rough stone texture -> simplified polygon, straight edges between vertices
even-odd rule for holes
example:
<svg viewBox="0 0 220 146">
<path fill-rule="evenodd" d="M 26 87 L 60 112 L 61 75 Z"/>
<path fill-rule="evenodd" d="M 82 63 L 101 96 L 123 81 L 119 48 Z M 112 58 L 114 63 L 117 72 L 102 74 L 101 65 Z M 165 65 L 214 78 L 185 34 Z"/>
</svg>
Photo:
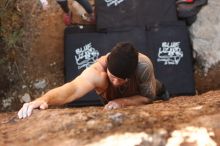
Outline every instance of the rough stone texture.
<svg viewBox="0 0 220 146">
<path fill-rule="evenodd" d="M 196 63 L 195 68 L 195 74 L 196 88 L 198 92 L 199 93 L 203 93 L 212 90 L 220 89 L 220 44 L 219 46 L 220 38 L 220 14 L 219 16 L 220 8 L 220 1 L 218 0 L 209 0 L 208 5 L 204 6 L 198 14 L 197 19 L 190 28 L 191 36 L 193 44 L 194 53 Z"/>
<path fill-rule="evenodd" d="M 220 14 L 219 16 L 220 8 L 220 4 L 219 0 L 208 0 L 208 5 L 203 7 L 199 13 L 198 13 L 196 22 L 190 27 L 191 37 L 193 41 L 193 47 L 196 53 L 196 56 L 198 61 L 204 68 L 206 72 L 207 72 L 210 67 L 214 65 L 220 61 L 220 44 L 219 46 L 220 38 Z"/>
<path fill-rule="evenodd" d="M 11 55 L 13 59 L 12 67 L 7 65 L 6 63 L 0 66 L 1 73 L 0 76 L 0 111 L 10 111 L 17 110 L 23 105 L 23 100 L 21 100 L 25 93 L 29 94 L 32 100 L 38 97 L 50 89 L 62 85 L 64 77 L 63 76 L 63 33 L 65 26 L 63 23 L 63 12 L 55 0 L 48 0 L 49 6 L 46 10 L 43 10 L 39 0 L 23 0 L 14 2 L 16 13 L 17 11 L 22 18 L 18 21 L 22 21 L 24 31 L 24 35 L 22 39 L 23 44 L 21 48 L 17 48 Z M 203 46 L 199 46 L 200 42 L 196 43 L 201 38 L 207 43 L 214 41 L 216 42 L 219 37 L 219 27 L 216 26 L 219 25 L 218 7 L 219 5 L 218 0 L 210 0 L 208 5 L 202 8 L 202 9 L 198 15 L 198 20 L 193 25 L 191 29 L 193 29 L 192 36 L 195 40 L 194 46 L 195 50 L 202 49 L 196 52 L 202 54 L 195 59 L 200 65 L 195 71 L 196 88 L 199 94 L 212 90 L 220 89 L 220 64 L 211 67 L 205 76 L 202 68 L 199 67 L 204 63 L 207 64 L 212 64 L 220 58 L 213 57 L 219 53 L 219 45 L 210 45 L 209 49 Z M 72 0 L 68 0 L 73 13 L 73 24 L 86 24 L 86 22 L 82 20 L 76 11 L 79 7 Z M 40 89 L 36 88 L 35 82 L 43 80 L 43 84 L 41 84 Z M 11 25 L 11 21 L 7 22 L 5 17 L 2 26 L 7 25 Z M 2 53 L 2 50 L 0 49 L 0 58 L 8 54 L 8 53 Z M 209 32 L 208 30 L 213 31 L 214 29 L 218 30 L 214 33 Z M 0 48 L 5 46 L 0 42 Z M 93 4 L 95 0 L 88 0 Z M 207 69 L 210 65 L 204 65 Z M 79 13 L 84 12 L 81 8 Z M 197 44 L 197 48 L 195 44 Z"/>
<path fill-rule="evenodd" d="M 124 109 L 109 111 L 104 111 L 102 107 L 94 107 L 63 109 L 51 109 L 43 111 L 36 110 L 30 118 L 22 120 L 17 119 L 17 112 L 5 113 L 0 113 L 0 146 L 36 146 L 64 146 L 68 145 L 75 146 L 88 145 L 86 146 L 109 145 L 127 145 L 128 140 L 130 145 L 143 146 L 161 146 L 166 145 L 167 141 L 176 137 L 171 134 L 175 131 L 182 133 L 186 127 L 194 127 L 195 131 L 192 131 L 188 134 L 196 133 L 197 130 L 205 128 L 206 135 L 203 135 L 211 144 L 216 143 L 220 146 L 220 90 L 209 92 L 199 96 L 183 97 L 174 98 L 169 101 L 163 102 L 158 101 L 153 104 L 137 107 L 129 107 Z M 49 0 L 49 8 L 43 11 L 39 1 L 29 0 L 23 0 L 21 1 L 16 1 L 16 8 L 22 13 L 25 33 L 23 50 L 17 51 L 23 53 L 20 55 L 15 55 L 16 64 L 16 69 L 10 79 L 14 85 L 13 87 L 6 83 L 2 84 L 8 72 L 1 74 L 1 87 L 9 90 L 8 95 L 0 90 L 1 100 L 1 111 L 18 110 L 21 106 L 21 99 L 26 92 L 33 99 L 50 89 L 63 83 L 63 31 L 65 27 L 62 21 L 62 12 L 58 5 L 55 1 Z M 219 46 L 218 42 L 219 38 L 219 0 L 210 0 L 208 6 L 204 7 L 198 15 L 198 19 L 191 28 L 192 37 L 194 42 L 194 48 L 197 53 L 197 62 L 207 68 L 219 61 Z M 218 64 L 204 76 L 203 72 L 196 68 L 196 81 L 197 89 L 201 92 L 220 88 L 220 68 Z M 45 88 L 41 90 L 35 89 L 34 82 L 44 79 L 48 86 L 40 86 Z M 204 138 L 199 138 L 190 143 L 186 141 L 182 142 L 184 146 L 190 146 L 195 145 Z M 73 13 L 74 23 L 82 23 L 78 14 Z M 75 8 L 71 8 L 75 12 Z M 210 135 L 214 132 L 214 136 Z"/>
<path fill-rule="evenodd" d="M 210 92 L 197 96 L 184 96 L 173 98 L 168 101 L 159 101 L 152 104 L 136 107 L 130 107 L 122 109 L 107 111 L 103 110 L 103 107 L 94 107 L 54 109 L 50 109 L 42 111 L 35 110 L 32 116 L 27 119 L 18 120 L 16 112 L 8 113 L 4 113 L 0 114 L 0 146 L 6 146 L 10 145 L 17 146 L 49 146 L 100 146 L 117 146 L 121 145 L 132 146 L 163 146 L 172 144 L 172 146 L 200 146 L 201 143 L 211 146 L 215 146 L 220 145 L 220 91 L 210 91 Z"/>
<path fill-rule="evenodd" d="M 44 89 L 45 88 L 47 84 L 46 85 L 46 80 L 39 80 L 41 81 L 36 81 L 38 82 L 34 83 L 34 87 L 37 89 Z"/>
<path fill-rule="evenodd" d="M 0 111 L 9 111 L 18 110 L 23 103 L 21 99 L 24 94 L 27 93 L 31 96 L 32 99 L 36 98 L 50 89 L 62 85 L 64 82 L 64 71 L 63 64 L 64 59 L 63 46 L 64 46 L 63 42 L 64 32 L 65 26 L 63 22 L 63 13 L 60 7 L 55 0 L 48 0 L 48 6 L 46 9 L 42 9 L 42 6 L 39 0 L 23 0 L 14 2 L 10 1 L 9 4 L 13 3 L 15 12 L 20 14 L 18 15 L 22 17 L 19 20 L 23 22 L 23 26 L 21 26 L 24 32 L 22 40 L 22 47 L 17 49 L 11 48 L 16 51 L 14 51 L 13 61 L 15 61 L 10 64 L 13 64 L 14 68 L 5 63 L 3 65 L 0 61 L 0 68 L 2 72 L 0 75 Z M 72 19 L 73 17 L 72 23 L 77 24 L 89 24 L 82 20 L 79 14 L 85 12 L 75 1 L 69 0 L 69 6 L 73 13 Z M 6 21 L 4 17 L 1 22 L 1 26 L 11 25 L 12 21 Z M 0 59 L 8 53 L 5 53 L 0 49 Z M 0 48 L 4 47 L 4 44 L 0 41 Z M 92 0 L 88 0 L 93 4 L 95 2 Z M 0 2 L 1 7 L 2 2 L 7 1 L 5 0 Z M 75 10 L 79 8 L 79 12 Z M 6 68 L 10 68 L 10 70 Z"/>
<path fill-rule="evenodd" d="M 216 90 L 220 89 L 220 63 L 218 63 L 218 64 L 211 67 L 208 72 L 204 73 L 203 67 L 202 69 L 201 66 L 197 65 L 195 65 L 195 70 L 194 75 L 196 88 L 199 94 L 206 92 L 210 90 Z"/>
<path fill-rule="evenodd" d="M 31 98 L 29 94 L 27 93 L 25 93 L 21 98 L 21 99 L 23 102 L 27 102 L 26 103 L 31 101 Z"/>
</svg>

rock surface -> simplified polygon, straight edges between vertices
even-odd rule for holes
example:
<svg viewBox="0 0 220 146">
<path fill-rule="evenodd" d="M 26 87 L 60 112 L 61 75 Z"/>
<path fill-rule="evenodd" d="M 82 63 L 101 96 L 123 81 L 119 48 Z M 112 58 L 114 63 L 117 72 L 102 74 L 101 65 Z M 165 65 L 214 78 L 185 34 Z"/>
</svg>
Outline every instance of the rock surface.
<svg viewBox="0 0 220 146">
<path fill-rule="evenodd" d="M 152 104 L 136 107 L 130 107 L 122 109 L 107 111 L 103 110 L 103 107 L 66 108 L 59 109 L 55 108 L 42 111 L 35 110 L 32 116 L 27 119 L 18 120 L 16 112 L 0 114 L 0 146 L 6 146 L 10 145 L 17 146 L 49 146 L 100 146 L 117 146 L 121 145 L 132 146 L 163 146 L 172 144 L 172 146 L 200 146 L 201 143 L 211 146 L 216 146 L 220 144 L 220 91 L 211 91 L 199 96 L 184 96 L 172 98 L 168 101 L 158 101 Z"/>
<path fill-rule="evenodd" d="M 190 29 L 192 41 L 193 41 L 193 47 L 196 53 L 196 56 L 199 63 L 203 66 L 204 66 L 206 73 L 210 67 L 217 64 L 220 60 L 220 44 L 219 46 L 220 38 L 220 17 L 219 13 L 220 9 L 220 4 L 219 0 L 209 0 L 207 5 L 203 7 L 199 13 L 198 13 L 196 22 L 192 25 Z"/>
<path fill-rule="evenodd" d="M 22 44 L 17 48 L 11 48 L 13 52 L 6 52 L 2 53 L 3 50 L 0 49 L 0 68 L 1 72 L 0 77 L 0 111 L 11 111 L 18 110 L 23 103 L 21 99 L 25 93 L 29 94 L 32 100 L 40 96 L 48 90 L 61 85 L 64 83 L 63 64 L 64 59 L 63 56 L 63 34 L 65 27 L 63 20 L 63 13 L 56 1 L 48 0 L 49 7 L 45 10 L 42 9 L 42 6 L 38 0 L 23 0 L 14 2 L 10 0 L 10 5 L 12 5 L 12 11 L 9 13 L 18 14 L 7 17 L 1 17 L 2 22 L 1 27 L 6 28 L 12 24 L 16 26 L 13 30 L 21 28 L 24 33 L 21 38 Z M 199 57 L 196 58 L 196 62 L 200 65 L 195 70 L 196 90 L 197 88 L 198 93 L 203 93 L 212 90 L 220 89 L 220 63 L 210 68 L 209 71 L 204 74 L 204 69 L 200 67 L 204 64 L 205 68 L 210 67 L 212 63 L 218 62 L 219 58 L 218 54 L 220 52 L 218 43 L 219 37 L 219 14 L 218 16 L 219 8 L 218 0 L 210 0 L 208 5 L 202 8 L 198 15 L 198 19 L 191 28 L 191 31 L 195 49 Z M 78 7 L 73 1 L 69 0 L 69 4 L 73 14 L 73 24 L 86 24 L 86 22 L 82 20 L 77 12 Z M 11 61 L 13 62 L 1 64 L 1 58 L 8 55 Z M 200 42 L 210 44 L 209 47 L 200 44 Z M 0 38 L 0 48 L 4 48 L 4 44 L 2 44 Z M 94 0 L 88 0 L 93 4 L 94 4 Z M 5 0 L 0 1 L 0 6 Z M 81 8 L 79 13 L 84 12 Z"/>
</svg>

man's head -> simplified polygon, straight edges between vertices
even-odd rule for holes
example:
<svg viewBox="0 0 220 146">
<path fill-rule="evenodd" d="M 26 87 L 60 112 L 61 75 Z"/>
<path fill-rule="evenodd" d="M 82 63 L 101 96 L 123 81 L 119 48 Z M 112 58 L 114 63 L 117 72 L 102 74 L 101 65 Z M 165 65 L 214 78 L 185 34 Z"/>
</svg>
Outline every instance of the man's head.
<svg viewBox="0 0 220 146">
<path fill-rule="evenodd" d="M 107 59 L 107 66 L 108 72 L 107 72 L 110 79 L 111 81 L 111 76 L 125 81 L 128 79 L 135 73 L 138 62 L 138 53 L 137 51 L 131 43 L 121 42 L 123 43 L 118 43 L 112 50 Z"/>
</svg>

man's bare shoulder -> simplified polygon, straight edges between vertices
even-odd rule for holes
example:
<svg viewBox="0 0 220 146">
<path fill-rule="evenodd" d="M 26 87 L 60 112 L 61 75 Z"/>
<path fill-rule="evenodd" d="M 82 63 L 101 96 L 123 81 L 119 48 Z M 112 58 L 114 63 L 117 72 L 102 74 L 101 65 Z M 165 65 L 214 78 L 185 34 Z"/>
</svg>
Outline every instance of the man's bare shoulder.
<svg viewBox="0 0 220 146">
<path fill-rule="evenodd" d="M 107 80 L 108 82 L 107 78 L 107 74 L 105 70 L 103 69 L 102 65 L 98 62 L 95 63 L 89 67 L 84 70 L 80 76 L 88 81 L 94 85 L 99 88 L 106 85 Z"/>
</svg>

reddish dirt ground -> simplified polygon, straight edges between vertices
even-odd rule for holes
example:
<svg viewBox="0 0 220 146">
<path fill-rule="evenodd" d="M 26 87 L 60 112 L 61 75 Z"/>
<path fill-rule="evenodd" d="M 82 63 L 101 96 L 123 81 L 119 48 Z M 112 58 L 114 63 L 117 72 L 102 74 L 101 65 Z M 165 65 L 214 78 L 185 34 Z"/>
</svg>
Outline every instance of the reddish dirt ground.
<svg viewBox="0 0 220 146">
<path fill-rule="evenodd" d="M 184 96 L 172 98 L 170 101 L 158 101 L 153 104 L 137 107 L 130 107 L 123 109 L 108 111 L 103 111 L 103 107 L 92 107 L 64 109 L 58 109 L 56 108 L 43 111 L 36 111 L 30 118 L 23 120 L 18 119 L 15 112 L 0 114 L 0 146 L 17 145 L 27 146 L 34 145 L 42 146 L 47 145 L 74 145 L 78 146 L 98 141 L 112 134 L 130 132 L 144 132 L 149 134 L 153 134 L 162 129 L 167 132 L 164 137 L 165 141 L 169 138 L 173 130 L 188 126 L 205 127 L 216 134 L 212 137 L 219 146 L 220 144 L 220 126 L 219 122 L 220 118 L 220 66 L 217 65 L 212 67 L 206 76 L 199 67 L 195 66 L 195 79 L 197 91 L 204 94 L 196 96 Z M 25 33 L 24 38 L 24 47 L 25 51 L 15 50 L 15 57 L 20 73 L 15 83 L 9 87 L 7 95 L 9 97 L 16 91 L 16 97 L 27 92 L 30 94 L 32 99 L 37 97 L 46 91 L 52 88 L 63 84 L 63 32 L 65 28 L 62 19 L 63 13 L 55 1 L 50 1 L 50 8 L 43 12 L 39 3 L 33 0 L 23 0 L 16 3 L 17 7 L 23 16 L 22 20 L 24 24 Z M 33 88 L 33 82 L 38 79 L 45 79 L 47 82 L 47 86 L 42 92 Z M 17 100 L 13 104 L 11 110 L 17 110 L 21 107 L 21 103 Z M 80 17 L 73 13 L 73 23 L 85 23 L 80 20 Z M 27 89 L 22 89 L 21 85 L 27 85 Z M 116 115 L 120 118 L 112 119 L 111 117 Z"/>
<path fill-rule="evenodd" d="M 2 71 L 2 76 L 0 76 L 0 80 L 4 80 L 6 82 L 2 84 L 2 90 L 6 92 L 5 97 L 13 97 L 15 98 L 10 109 L 11 111 L 19 109 L 22 104 L 19 99 L 26 93 L 29 93 L 32 100 L 38 97 L 50 89 L 62 85 L 64 82 L 64 67 L 63 39 L 64 35 L 63 34 L 65 27 L 63 20 L 63 13 L 56 1 L 49 1 L 50 6 L 47 10 L 43 10 L 39 2 L 32 0 L 24 0 L 22 1 L 18 1 L 15 3 L 16 9 L 20 14 L 22 16 L 20 21 L 22 21 L 24 31 L 23 42 L 23 47 L 14 49 L 11 54 L 13 62 L 10 64 L 16 64 L 15 68 L 11 67 L 14 73 L 8 73 L 7 67 L 1 67 Z M 210 90 L 216 90 L 220 89 L 220 64 L 212 67 L 205 77 L 204 73 L 201 68 L 197 65 L 195 65 L 195 78 L 196 88 L 198 93 L 202 93 L 206 92 Z M 87 24 L 77 14 L 75 9 L 71 7 L 72 1 L 70 1 L 69 5 L 72 10 L 73 14 L 73 24 Z M 32 84 L 37 80 L 41 80 L 42 79 L 46 80 L 47 85 L 44 90 L 35 89 Z M 12 83 L 8 83 L 9 81 L 4 79 L 6 75 L 14 81 Z M 5 20 L 3 25 L 8 25 L 12 22 Z M 24 84 L 27 88 L 21 88 Z M 93 5 L 94 1 L 89 0 Z M 8 111 L 8 109 L 2 111 Z"/>
<path fill-rule="evenodd" d="M 0 138 L 0 145 L 20 145 L 24 146 L 35 145 L 43 146 L 50 145 L 65 145 L 69 142 L 70 145 L 85 145 L 89 143 L 97 142 L 102 139 L 110 135 L 128 132 L 134 133 L 135 132 L 144 132 L 150 134 L 155 134 L 161 129 L 167 132 L 164 137 L 165 141 L 169 138 L 172 131 L 178 129 L 189 126 L 204 127 L 214 132 L 216 136 L 212 136 L 216 143 L 220 144 L 220 122 L 219 124 L 220 116 L 220 91 L 211 91 L 199 96 L 187 96 L 175 97 L 168 101 L 158 101 L 152 104 L 136 107 L 129 107 L 127 108 L 109 111 L 104 111 L 102 107 L 91 107 L 63 109 L 51 109 L 43 111 L 35 111 L 33 115 L 27 119 L 19 120 L 15 112 L 11 113 L 6 113 L 0 114 L 0 120 L 1 124 L 0 129 L 1 133 Z M 118 118 L 111 118 L 115 115 Z"/>
</svg>

